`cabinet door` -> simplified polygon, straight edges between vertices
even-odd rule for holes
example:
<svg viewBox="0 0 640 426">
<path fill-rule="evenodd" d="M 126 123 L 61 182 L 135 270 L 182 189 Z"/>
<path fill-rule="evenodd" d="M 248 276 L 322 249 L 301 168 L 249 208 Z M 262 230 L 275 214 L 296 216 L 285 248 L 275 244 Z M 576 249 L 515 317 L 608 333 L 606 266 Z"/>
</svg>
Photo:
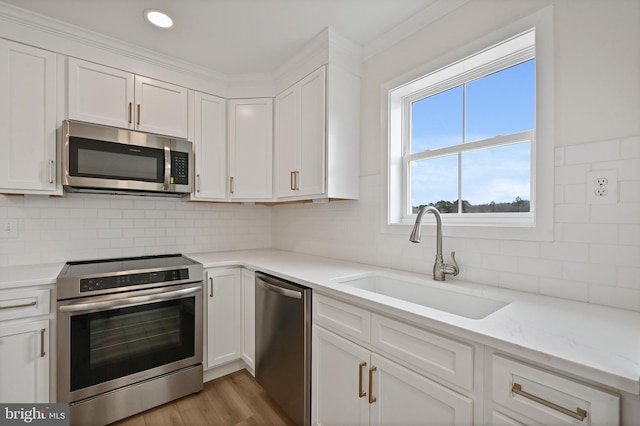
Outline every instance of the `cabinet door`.
<svg viewBox="0 0 640 426">
<path fill-rule="evenodd" d="M 242 269 L 241 305 L 241 357 L 250 368 L 251 370 L 255 370 L 255 272 L 250 270 Z"/>
<path fill-rule="evenodd" d="M 207 271 L 206 291 L 207 297 L 207 368 L 217 366 L 240 358 L 240 269 L 214 269 Z"/>
<path fill-rule="evenodd" d="M 312 325 L 312 424 L 325 426 L 334 425 L 369 425 L 368 372 L 370 356 L 369 351 L 318 326 Z M 390 424 L 402 424 L 396 422 Z"/>
<path fill-rule="evenodd" d="M 326 97 L 325 93 L 326 87 L 325 67 L 324 66 L 308 76 L 299 83 L 299 102 L 300 136 L 298 154 L 297 195 L 322 195 L 325 191 L 325 140 L 325 116 L 326 112 L 325 103 Z"/>
<path fill-rule="evenodd" d="M 124 128 L 134 128 L 134 75 L 128 72 L 72 58 L 68 59 L 68 88 L 69 92 L 68 105 L 70 119 Z"/>
<path fill-rule="evenodd" d="M 295 174 L 298 167 L 297 160 L 298 154 L 299 126 L 298 97 L 299 92 L 295 86 L 286 90 L 276 97 L 275 128 L 275 144 L 274 149 L 276 157 L 275 165 L 276 169 L 275 177 L 276 181 L 276 197 L 284 197 L 296 195 L 295 186 Z"/>
<path fill-rule="evenodd" d="M 44 403 L 49 401 L 49 320 L 40 320 L 0 328 L 0 378 L 0 400 L 4 403 Z"/>
<path fill-rule="evenodd" d="M 373 397 L 377 400 L 371 404 L 371 425 L 469 425 L 473 423 L 473 400 L 440 385 L 383 357 L 373 353 L 371 357 L 371 369 L 374 369 L 371 376 Z"/>
<path fill-rule="evenodd" d="M 199 200 L 226 200 L 227 157 L 226 138 L 226 101 L 221 98 L 201 93 L 195 93 L 195 120 L 194 142 L 195 160 L 195 187 L 192 199 Z"/>
<path fill-rule="evenodd" d="M 56 55 L 53 53 L 0 39 L 0 149 L 3 153 L 0 157 L 0 188 L 3 192 L 18 193 L 51 193 L 56 191 Z"/>
<path fill-rule="evenodd" d="M 188 134 L 188 90 L 182 87 L 145 77 L 135 76 L 135 102 L 136 130 L 182 138 L 187 138 Z"/>
<path fill-rule="evenodd" d="M 229 144 L 230 190 L 231 198 L 237 200 L 248 199 L 255 200 L 272 198 L 272 162 L 273 102 L 271 98 L 253 99 L 231 100 L 229 104 Z"/>
</svg>

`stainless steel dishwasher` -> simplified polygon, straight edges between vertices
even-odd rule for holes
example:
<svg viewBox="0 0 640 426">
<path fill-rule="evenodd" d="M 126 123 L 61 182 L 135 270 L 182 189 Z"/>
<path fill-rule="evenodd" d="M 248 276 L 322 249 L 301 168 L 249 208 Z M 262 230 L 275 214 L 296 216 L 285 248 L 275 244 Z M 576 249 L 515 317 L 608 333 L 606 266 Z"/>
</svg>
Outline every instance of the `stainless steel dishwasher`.
<svg viewBox="0 0 640 426">
<path fill-rule="evenodd" d="M 297 425 L 309 425 L 311 410 L 311 289 L 261 273 L 257 271 L 255 293 L 255 320 L 256 380 L 270 396 Z"/>
</svg>

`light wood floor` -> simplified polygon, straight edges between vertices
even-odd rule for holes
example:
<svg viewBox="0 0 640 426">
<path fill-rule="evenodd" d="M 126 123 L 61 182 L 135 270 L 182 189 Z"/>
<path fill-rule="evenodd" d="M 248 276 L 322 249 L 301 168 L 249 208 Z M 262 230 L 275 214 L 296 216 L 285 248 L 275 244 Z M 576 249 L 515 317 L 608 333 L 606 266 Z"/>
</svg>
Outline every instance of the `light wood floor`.
<svg viewBox="0 0 640 426">
<path fill-rule="evenodd" d="M 265 392 L 250 374 L 246 370 L 242 370 L 203 384 L 203 391 L 198 394 L 193 394 L 133 416 L 113 424 L 115 426 L 196 426 L 200 425 L 215 426 L 251 425 L 288 426 L 293 425 L 292 421 L 271 401 Z"/>
</svg>

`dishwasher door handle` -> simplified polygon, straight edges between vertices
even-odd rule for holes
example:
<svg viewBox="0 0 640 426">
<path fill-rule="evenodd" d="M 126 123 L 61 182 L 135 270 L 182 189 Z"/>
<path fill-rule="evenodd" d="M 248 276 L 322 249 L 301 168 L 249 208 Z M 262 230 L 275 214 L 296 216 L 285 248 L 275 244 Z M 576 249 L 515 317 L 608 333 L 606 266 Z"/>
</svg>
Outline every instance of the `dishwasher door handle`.
<svg viewBox="0 0 640 426">
<path fill-rule="evenodd" d="M 289 298 L 298 299 L 302 299 L 302 291 L 298 291 L 285 288 L 266 282 L 262 277 L 257 282 L 260 286 L 267 290 L 275 292 L 281 295 Z"/>
</svg>

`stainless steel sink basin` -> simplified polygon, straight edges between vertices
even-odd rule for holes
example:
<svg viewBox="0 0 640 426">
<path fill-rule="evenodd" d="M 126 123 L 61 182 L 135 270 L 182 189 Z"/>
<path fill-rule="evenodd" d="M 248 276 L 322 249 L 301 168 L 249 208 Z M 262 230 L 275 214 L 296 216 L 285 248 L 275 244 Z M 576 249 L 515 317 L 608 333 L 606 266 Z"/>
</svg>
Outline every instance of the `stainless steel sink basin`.
<svg viewBox="0 0 640 426">
<path fill-rule="evenodd" d="M 373 272 L 360 275 L 339 278 L 334 281 L 342 284 L 377 294 L 417 304 L 471 319 L 481 319 L 506 306 L 509 302 L 463 293 L 438 287 L 427 280 L 414 279 L 383 273 Z"/>
</svg>

